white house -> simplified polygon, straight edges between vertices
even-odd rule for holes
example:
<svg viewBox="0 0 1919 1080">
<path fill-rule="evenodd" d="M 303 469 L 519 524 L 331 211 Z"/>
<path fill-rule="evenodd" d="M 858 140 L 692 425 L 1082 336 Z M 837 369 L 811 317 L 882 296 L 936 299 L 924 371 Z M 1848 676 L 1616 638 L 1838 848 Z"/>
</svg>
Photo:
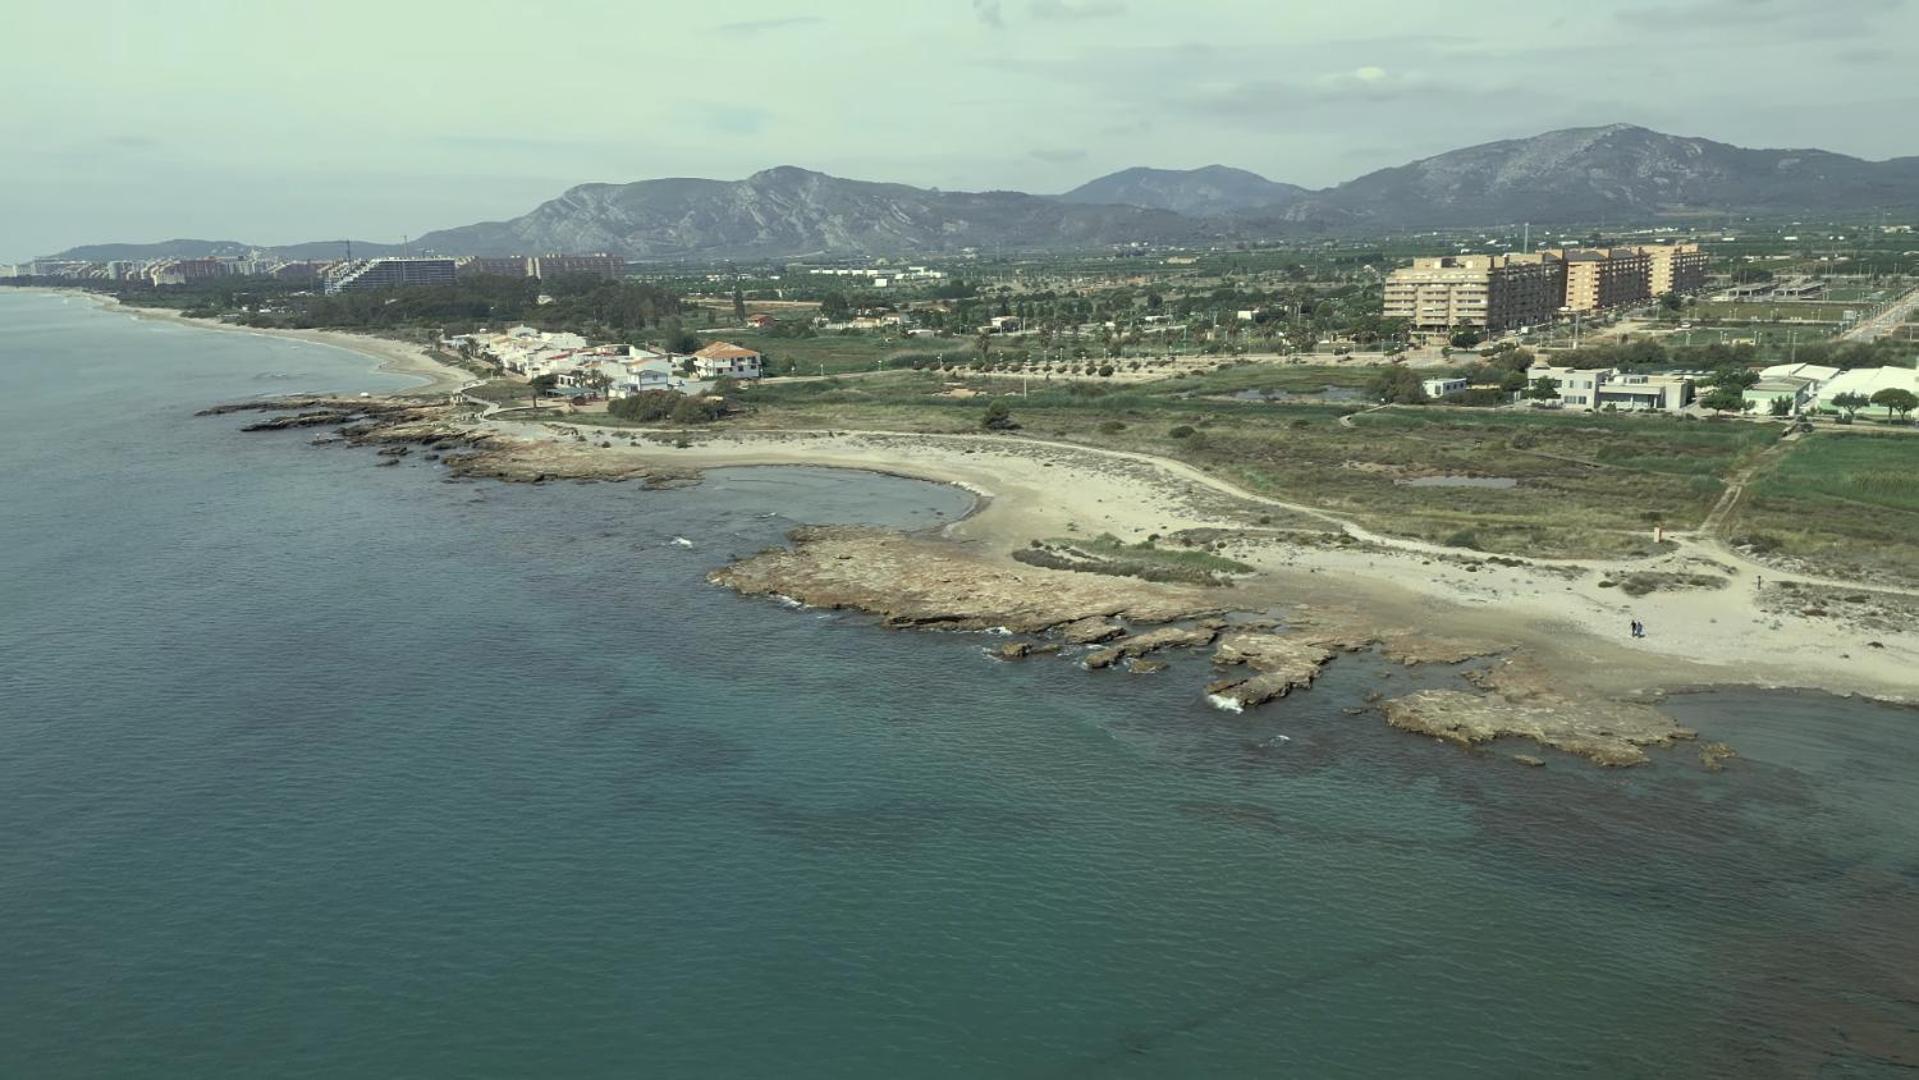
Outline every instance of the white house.
<svg viewBox="0 0 1919 1080">
<path fill-rule="evenodd" d="M 1439 399 L 1449 394 L 1462 391 L 1468 388 L 1469 381 L 1462 377 L 1442 377 L 1423 380 L 1422 386 L 1428 398 Z"/>
<path fill-rule="evenodd" d="M 713 342 L 696 352 L 692 357 L 696 374 L 702 379 L 715 379 L 723 377 L 738 379 L 759 379 L 763 373 L 763 358 L 759 352 L 726 342 Z"/>
<path fill-rule="evenodd" d="M 1677 412 L 1692 402 L 1694 389 L 1692 379 L 1682 375 L 1629 373 L 1611 369 L 1580 369 L 1555 367 L 1545 364 L 1536 364 L 1526 371 L 1529 383 L 1544 377 L 1556 382 L 1559 393 L 1558 404 L 1587 410 L 1650 411 Z"/>
</svg>

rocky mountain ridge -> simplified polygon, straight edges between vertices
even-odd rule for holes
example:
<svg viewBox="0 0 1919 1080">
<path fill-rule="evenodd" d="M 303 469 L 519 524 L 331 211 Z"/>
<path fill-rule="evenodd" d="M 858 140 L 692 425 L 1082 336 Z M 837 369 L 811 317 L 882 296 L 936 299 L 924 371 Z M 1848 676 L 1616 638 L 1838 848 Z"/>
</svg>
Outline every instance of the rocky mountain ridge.
<svg viewBox="0 0 1919 1080">
<path fill-rule="evenodd" d="M 679 178 L 578 186 L 518 217 L 426 233 L 410 249 L 464 255 L 607 251 L 638 260 L 694 260 L 1091 250 L 1125 244 L 1185 245 L 1266 238 L 1313 230 L 1575 223 L 1638 224 L 1675 216 L 1840 214 L 1919 209 L 1919 156 L 1874 162 L 1816 149 L 1758 150 L 1623 125 L 1557 131 L 1468 147 L 1374 172 L 1316 192 L 1219 165 L 1186 171 L 1136 168 L 1109 174 L 1056 197 L 1010 191 L 956 192 L 846 179 L 789 166 L 765 170 L 739 181 Z M 63 253 L 63 258 L 134 258 L 243 245 L 180 240 L 172 245 L 98 245 Z M 289 257 L 337 257 L 341 241 L 277 248 Z M 355 244 L 355 254 L 394 254 L 394 245 Z"/>
</svg>

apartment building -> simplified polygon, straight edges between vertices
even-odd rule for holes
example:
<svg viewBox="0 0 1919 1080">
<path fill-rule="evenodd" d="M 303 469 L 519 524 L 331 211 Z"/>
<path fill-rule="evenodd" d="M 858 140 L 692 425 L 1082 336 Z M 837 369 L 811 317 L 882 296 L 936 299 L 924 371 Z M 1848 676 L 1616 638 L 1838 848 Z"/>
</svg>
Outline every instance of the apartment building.
<svg viewBox="0 0 1919 1080">
<path fill-rule="evenodd" d="M 329 295 L 352 291 L 365 291 L 406 286 L 453 285 L 456 275 L 456 260 L 449 258 L 378 258 L 342 264 L 330 275 L 323 289 Z"/>
<path fill-rule="evenodd" d="M 552 255 L 536 256 L 529 261 L 531 276 L 542 279 L 571 274 L 590 274 L 614 280 L 625 275 L 626 261 L 618 256 L 601 253 L 584 255 Z"/>
<path fill-rule="evenodd" d="M 531 276 L 530 260 L 523 256 L 497 257 L 480 257 L 468 256 L 456 260 L 456 273 L 461 277 L 485 275 L 519 279 Z"/>
<path fill-rule="evenodd" d="M 1564 307 L 1573 311 L 1590 312 L 1648 300 L 1652 297 L 1651 282 L 1652 257 L 1635 248 L 1561 249 L 1545 253 L 1548 257 L 1560 259 L 1565 269 Z"/>
<path fill-rule="evenodd" d="M 1649 292 L 1655 298 L 1671 293 L 1683 294 L 1698 291 L 1704 287 L 1709 256 L 1697 245 L 1688 243 L 1640 246 L 1637 251 L 1649 258 Z"/>
<path fill-rule="evenodd" d="M 1392 271 L 1385 280 L 1383 316 L 1406 320 L 1415 330 L 1438 331 L 1461 328 L 1501 331 L 1517 327 L 1550 323 L 1563 300 L 1563 266 L 1556 260 L 1536 255 L 1462 255 L 1417 258 L 1411 267 Z"/>
</svg>

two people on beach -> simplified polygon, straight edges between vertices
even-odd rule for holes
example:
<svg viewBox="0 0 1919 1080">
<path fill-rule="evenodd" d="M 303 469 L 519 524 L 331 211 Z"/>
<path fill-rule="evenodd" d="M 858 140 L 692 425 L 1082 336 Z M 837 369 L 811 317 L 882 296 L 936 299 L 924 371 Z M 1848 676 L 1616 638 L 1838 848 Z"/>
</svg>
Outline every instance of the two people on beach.
<svg viewBox="0 0 1919 1080">
<path fill-rule="evenodd" d="M 1633 638 L 1643 638 L 1646 636 L 1645 625 L 1637 619 L 1630 620 L 1630 633 Z"/>
</svg>

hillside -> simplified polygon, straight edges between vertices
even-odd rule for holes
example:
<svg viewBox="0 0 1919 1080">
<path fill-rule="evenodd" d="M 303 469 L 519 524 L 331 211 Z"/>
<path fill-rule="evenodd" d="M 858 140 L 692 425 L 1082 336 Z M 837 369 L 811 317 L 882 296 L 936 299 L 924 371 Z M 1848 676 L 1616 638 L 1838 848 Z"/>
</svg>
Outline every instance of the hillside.
<svg viewBox="0 0 1919 1080">
<path fill-rule="evenodd" d="M 1214 233 L 1205 225 L 1170 212 L 1132 207 L 1074 205 L 1018 192 L 957 193 L 842 179 L 791 166 L 762 171 L 741 181 L 666 179 L 619 185 L 581 185 L 517 218 L 428 234 L 416 241 L 419 248 L 470 254 L 504 254 L 534 251 L 609 251 L 633 258 L 793 256 L 817 254 L 876 255 L 927 252 L 1039 250 L 1099 246 L 1127 242 L 1185 243 L 1203 241 Z"/>
<path fill-rule="evenodd" d="M 1122 170 L 1089 182 L 1058 197 L 1063 201 L 1080 204 L 1125 205 L 1165 210 L 1193 217 L 1220 217 L 1253 210 L 1275 210 L 1307 193 L 1304 187 L 1272 181 L 1248 171 L 1217 165 L 1188 170 L 1170 170 L 1139 167 Z"/>
<path fill-rule="evenodd" d="M 1009 191 L 955 192 L 845 179 L 793 167 L 772 168 L 738 181 L 680 178 L 578 186 L 516 218 L 427 233 L 410 246 L 416 252 L 481 255 L 605 251 L 636 259 L 705 259 L 1017 252 L 1090 249 L 1133 243 L 1189 245 L 1277 237 L 1312 229 L 1463 227 L 1518 222 L 1631 224 L 1679 214 L 1849 214 L 1919 210 L 1919 156 L 1874 162 L 1817 149 L 1750 149 L 1626 125 L 1571 129 L 1469 147 L 1377 171 L 1317 192 L 1220 165 L 1191 170 L 1128 168 L 1053 197 Z M 147 245 L 94 245 L 63 252 L 58 258 L 98 260 L 243 253 L 247 245 L 229 241 L 179 240 Z M 277 247 L 288 258 L 335 258 L 345 251 L 343 240 Z M 357 255 L 398 254 L 400 246 L 353 243 Z"/>
</svg>

